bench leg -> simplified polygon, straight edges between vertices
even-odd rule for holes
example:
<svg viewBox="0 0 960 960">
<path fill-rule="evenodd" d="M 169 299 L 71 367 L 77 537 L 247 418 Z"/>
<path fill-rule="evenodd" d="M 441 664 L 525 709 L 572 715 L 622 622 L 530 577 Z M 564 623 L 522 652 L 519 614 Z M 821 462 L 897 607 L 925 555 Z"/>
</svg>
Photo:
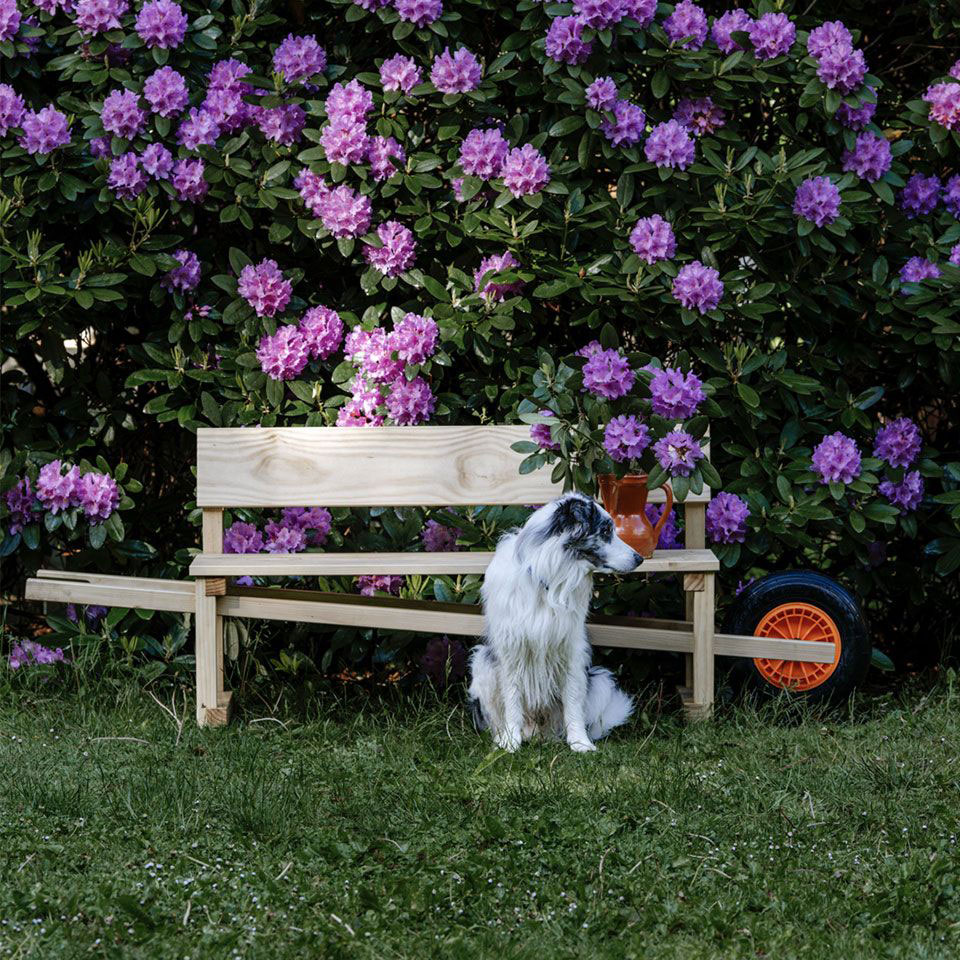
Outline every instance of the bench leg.
<svg viewBox="0 0 960 960">
<path fill-rule="evenodd" d="M 223 620 L 216 612 L 217 594 L 221 592 L 217 582 L 199 578 L 196 582 L 195 625 L 196 699 L 197 722 L 201 726 L 220 726 L 228 723 L 230 710 L 230 694 L 223 691 Z"/>
<path fill-rule="evenodd" d="M 713 573 L 689 576 L 687 584 L 700 588 L 688 591 L 693 595 L 692 611 L 694 642 L 691 683 L 680 691 L 686 716 L 689 720 L 706 718 L 712 715 L 714 696 L 714 656 L 715 578 Z"/>
</svg>

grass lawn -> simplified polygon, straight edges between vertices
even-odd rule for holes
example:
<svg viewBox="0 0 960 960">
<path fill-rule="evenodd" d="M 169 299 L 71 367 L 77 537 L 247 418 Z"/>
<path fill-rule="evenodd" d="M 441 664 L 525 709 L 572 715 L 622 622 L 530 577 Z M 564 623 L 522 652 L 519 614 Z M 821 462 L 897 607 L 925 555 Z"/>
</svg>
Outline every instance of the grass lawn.
<svg viewBox="0 0 960 960">
<path fill-rule="evenodd" d="M 960 682 L 950 673 L 933 689 L 863 697 L 845 715 L 794 722 L 775 706 L 725 708 L 715 723 L 686 728 L 669 705 L 659 714 L 651 700 L 634 723 L 589 756 L 575 755 L 555 743 L 528 747 L 514 757 L 494 752 L 472 732 L 463 707 L 433 698 L 327 696 L 310 719 L 281 722 L 248 716 L 226 730 L 196 730 L 189 702 L 182 730 L 156 702 L 136 687 L 65 694 L 43 684 L 0 683 L 0 957 L 248 958 L 547 958 L 862 957 L 943 958 L 960 956 Z"/>
</svg>

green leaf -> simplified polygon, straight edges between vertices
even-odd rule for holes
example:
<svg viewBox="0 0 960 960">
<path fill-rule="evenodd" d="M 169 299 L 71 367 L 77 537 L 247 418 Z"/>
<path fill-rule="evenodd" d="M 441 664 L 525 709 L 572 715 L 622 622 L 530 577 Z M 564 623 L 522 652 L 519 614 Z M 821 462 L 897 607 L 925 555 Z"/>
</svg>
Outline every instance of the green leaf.
<svg viewBox="0 0 960 960">
<path fill-rule="evenodd" d="M 585 123 L 584 117 L 580 115 L 572 115 L 556 122 L 550 127 L 548 132 L 550 137 L 561 137 L 580 129 Z"/>
<path fill-rule="evenodd" d="M 871 656 L 870 665 L 884 672 L 893 672 L 895 669 L 895 665 L 891 658 L 881 651 L 874 647 L 871 651 Z"/>
<path fill-rule="evenodd" d="M 760 404 L 760 398 L 757 392 L 743 382 L 737 382 L 736 386 L 737 392 L 746 405 L 754 409 L 758 408 Z"/>
<path fill-rule="evenodd" d="M 670 78 L 664 69 L 660 69 L 655 72 L 651 81 L 651 89 L 653 96 L 657 99 L 663 98 L 669 89 L 670 83 Z"/>
<path fill-rule="evenodd" d="M 252 264 L 252 261 L 246 253 L 239 249 L 234 247 L 229 247 L 228 257 L 231 267 L 238 277 L 244 267 Z"/>
<path fill-rule="evenodd" d="M 107 537 L 107 530 L 105 524 L 101 524 L 91 525 L 88 529 L 88 538 L 90 547 L 96 550 L 101 549 L 105 544 Z"/>
</svg>

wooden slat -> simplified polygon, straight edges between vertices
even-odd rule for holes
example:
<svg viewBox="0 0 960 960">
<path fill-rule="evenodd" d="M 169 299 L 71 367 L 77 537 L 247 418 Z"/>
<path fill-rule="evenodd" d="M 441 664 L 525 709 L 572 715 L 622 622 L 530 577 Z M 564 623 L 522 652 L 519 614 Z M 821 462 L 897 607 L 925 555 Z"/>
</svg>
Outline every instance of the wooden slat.
<svg viewBox="0 0 960 960">
<path fill-rule="evenodd" d="M 47 580 L 57 580 L 78 581 L 96 584 L 123 586 L 135 586 L 140 587 L 147 586 L 181 592 L 188 588 L 192 595 L 193 586 L 187 582 L 161 578 L 134 577 L 112 574 L 106 574 L 90 572 L 42 568 L 36 572 L 36 578 Z"/>
<path fill-rule="evenodd" d="M 199 554 L 191 562 L 190 575 L 197 577 L 244 576 L 353 576 L 363 574 L 433 574 L 484 573 L 493 556 L 492 552 L 462 551 L 458 552 L 252 554 Z M 636 574 L 660 574 L 716 571 L 720 565 L 711 550 L 658 550 L 636 570 Z"/>
<path fill-rule="evenodd" d="M 63 603 L 77 603 L 116 607 L 194 613 L 194 585 L 190 582 L 168 581 L 162 587 L 149 581 L 141 586 L 136 584 L 137 578 L 126 577 L 103 578 L 96 583 L 83 580 L 72 580 L 31 578 L 26 582 L 26 599 Z"/>
<path fill-rule="evenodd" d="M 525 475 L 518 474 L 519 465 L 524 456 L 509 449 L 515 441 L 529 439 L 528 425 L 469 425 L 359 428 L 313 427 L 269 428 L 197 428 L 197 505 L 202 507 L 363 506 L 439 506 L 543 503 L 560 495 L 562 487 L 551 482 L 549 466 Z M 709 502 L 710 492 L 689 496 L 691 502 Z M 651 502 L 663 502 L 661 489 L 651 492 Z"/>
<path fill-rule="evenodd" d="M 218 615 L 353 626 L 445 632 L 468 636 L 483 636 L 484 624 L 479 607 L 463 605 L 309 591 L 229 587 L 227 596 L 217 598 Z M 27 598 L 62 603 L 84 603 L 131 608 L 194 612 L 194 583 L 187 581 L 168 581 L 116 576 L 77 574 L 96 577 L 98 582 L 37 577 L 27 580 Z M 692 624 L 682 621 L 599 616 L 588 625 L 591 641 L 598 645 L 690 653 L 693 648 Z M 833 644 L 826 643 L 721 634 L 715 634 L 715 654 L 723 656 L 762 657 L 810 662 L 833 662 Z M 49 571 L 58 578 L 65 576 L 65 571 Z"/>
<path fill-rule="evenodd" d="M 485 626 L 479 606 L 340 594 L 305 590 L 229 587 L 227 596 L 217 599 L 219 615 L 348 626 L 449 633 L 464 636 L 483 637 Z M 599 616 L 588 623 L 588 635 L 595 645 L 687 653 L 693 650 L 693 625 L 686 622 Z M 715 654 L 726 656 L 766 657 L 811 662 L 833 662 L 833 645 L 826 643 L 718 634 L 715 638 Z"/>
</svg>

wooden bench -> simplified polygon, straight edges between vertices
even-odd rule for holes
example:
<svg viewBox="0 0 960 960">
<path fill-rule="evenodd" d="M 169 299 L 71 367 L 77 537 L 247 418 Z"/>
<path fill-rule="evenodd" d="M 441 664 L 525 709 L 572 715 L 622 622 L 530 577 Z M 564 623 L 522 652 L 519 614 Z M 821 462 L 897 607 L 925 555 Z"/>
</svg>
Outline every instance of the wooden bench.
<svg viewBox="0 0 960 960">
<path fill-rule="evenodd" d="M 351 577 L 363 574 L 483 574 L 493 554 L 489 551 L 378 553 L 311 552 L 295 554 L 224 554 L 223 549 L 223 511 L 232 508 L 275 508 L 297 505 L 340 507 L 460 506 L 542 504 L 562 493 L 546 469 L 523 475 L 518 468 L 522 458 L 510 445 L 529 436 L 527 426 L 484 425 L 359 428 L 199 428 L 197 434 L 197 504 L 202 510 L 202 550 L 189 567 L 195 583 L 44 570 L 27 582 L 30 599 L 188 612 L 195 614 L 197 719 L 202 726 L 227 723 L 231 696 L 225 688 L 223 666 L 223 617 L 242 617 L 478 636 L 485 632 L 480 607 L 308 590 L 227 586 L 230 577 Z M 833 644 L 718 634 L 714 631 L 714 579 L 720 564 L 703 540 L 709 489 L 684 502 L 686 550 L 658 551 L 637 570 L 637 575 L 680 574 L 686 597 L 685 621 L 608 617 L 593 618 L 587 627 L 591 641 L 599 645 L 684 653 L 687 673 L 680 697 L 689 717 L 708 716 L 714 699 L 714 659 L 716 655 L 833 662 Z M 652 502 L 663 502 L 663 491 L 653 491 Z"/>
</svg>

